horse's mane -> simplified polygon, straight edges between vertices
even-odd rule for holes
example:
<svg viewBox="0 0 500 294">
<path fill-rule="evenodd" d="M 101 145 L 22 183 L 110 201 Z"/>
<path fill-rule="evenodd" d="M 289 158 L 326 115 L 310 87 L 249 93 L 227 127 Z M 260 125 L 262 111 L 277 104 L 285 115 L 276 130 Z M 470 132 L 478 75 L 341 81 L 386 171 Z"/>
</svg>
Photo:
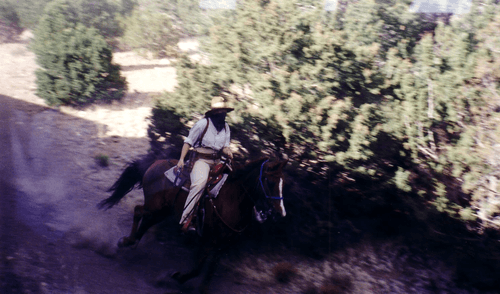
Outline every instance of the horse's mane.
<svg viewBox="0 0 500 294">
<path fill-rule="evenodd" d="M 257 169 L 261 166 L 264 161 L 268 159 L 267 157 L 263 157 L 258 159 L 249 162 L 241 166 L 236 168 L 233 172 L 231 172 L 229 177 L 228 180 L 231 181 L 235 181 L 243 178 L 247 176 L 253 171 Z"/>
</svg>

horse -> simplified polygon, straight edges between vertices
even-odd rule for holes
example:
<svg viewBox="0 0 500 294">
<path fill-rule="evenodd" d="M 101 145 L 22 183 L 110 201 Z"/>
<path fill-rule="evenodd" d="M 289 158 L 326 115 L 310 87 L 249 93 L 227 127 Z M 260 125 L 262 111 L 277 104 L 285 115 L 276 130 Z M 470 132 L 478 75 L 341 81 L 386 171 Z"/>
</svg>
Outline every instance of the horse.
<svg viewBox="0 0 500 294">
<path fill-rule="evenodd" d="M 210 280 L 218 261 L 220 249 L 233 237 L 243 232 L 255 218 L 261 224 L 268 218 L 285 217 L 286 213 L 283 201 L 283 190 L 284 178 L 283 169 L 288 159 L 278 159 L 260 158 L 230 172 L 216 199 L 203 197 L 200 201 L 200 206 L 204 208 L 204 217 L 198 217 L 199 227 L 203 228 L 198 240 L 199 249 L 201 254 L 196 266 L 192 270 L 185 273 L 176 272 L 171 276 L 181 284 L 199 275 L 205 265 L 207 260 L 211 260 L 209 269 L 203 278 L 199 289 L 201 293 L 207 293 Z M 178 163 L 176 159 L 160 159 L 153 162 L 144 173 L 144 166 L 150 165 L 139 161 L 135 161 L 129 164 L 118 179 L 109 190 L 113 195 L 97 204 L 101 208 L 110 209 L 138 184 L 143 187 L 144 197 L 144 204 L 134 207 L 133 225 L 129 236 L 121 238 L 118 243 L 118 247 L 128 247 L 137 246 L 139 241 L 149 228 L 170 216 L 174 216 L 177 226 L 180 219 L 188 193 L 182 187 L 177 187 L 163 174 Z M 215 258 L 207 258 L 215 254 Z"/>
</svg>

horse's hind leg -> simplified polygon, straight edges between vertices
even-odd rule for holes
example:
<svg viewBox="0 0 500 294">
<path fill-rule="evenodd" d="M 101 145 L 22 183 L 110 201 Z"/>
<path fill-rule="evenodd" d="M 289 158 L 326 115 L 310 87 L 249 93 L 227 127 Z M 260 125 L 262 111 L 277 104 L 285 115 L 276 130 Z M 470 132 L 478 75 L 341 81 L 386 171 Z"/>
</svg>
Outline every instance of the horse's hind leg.
<svg viewBox="0 0 500 294">
<path fill-rule="evenodd" d="M 207 270 L 201 282 L 199 289 L 200 293 L 208 293 L 209 286 L 212 279 L 218 266 L 220 261 L 221 253 L 219 250 L 216 250 L 212 251 L 212 258 L 208 258 L 207 266 Z"/>
<path fill-rule="evenodd" d="M 182 284 L 189 280 L 198 276 L 201 272 L 205 264 L 211 253 L 211 248 L 204 246 L 200 248 L 200 252 L 199 257 L 196 264 L 196 265 L 192 270 L 188 272 L 183 274 L 179 272 L 174 273 L 172 276 L 175 280 L 181 284 Z"/>
<path fill-rule="evenodd" d="M 166 213 L 162 210 L 163 211 L 158 211 L 154 213 L 151 213 L 145 214 L 136 233 L 135 234 L 135 238 L 136 242 L 139 242 L 140 240 L 149 228 L 154 225 L 162 221 L 166 217 Z"/>
<path fill-rule="evenodd" d="M 136 235 L 139 225 L 139 223 L 144 216 L 144 206 L 142 205 L 137 205 L 134 209 L 134 213 L 132 229 L 130 235 L 127 237 L 123 237 L 119 240 L 118 245 L 118 247 L 128 247 L 136 244 L 138 240 L 136 239 Z"/>
<path fill-rule="evenodd" d="M 201 258 L 195 268 L 193 269 L 189 272 L 183 274 L 179 272 L 174 273 L 172 276 L 178 283 L 182 284 L 191 279 L 196 277 L 200 274 L 204 264 L 208 256 L 209 255 L 206 255 Z"/>
</svg>

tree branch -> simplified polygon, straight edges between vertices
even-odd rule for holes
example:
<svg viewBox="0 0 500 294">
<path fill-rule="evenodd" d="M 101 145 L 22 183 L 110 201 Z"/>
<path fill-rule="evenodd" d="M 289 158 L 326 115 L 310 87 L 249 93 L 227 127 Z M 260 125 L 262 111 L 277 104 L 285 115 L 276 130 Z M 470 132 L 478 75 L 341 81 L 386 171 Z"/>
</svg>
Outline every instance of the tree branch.
<svg viewBox="0 0 500 294">
<path fill-rule="evenodd" d="M 420 151 L 426 155 L 432 158 L 433 160 L 438 161 L 438 156 L 431 150 L 420 145 L 417 146 Z"/>
</svg>

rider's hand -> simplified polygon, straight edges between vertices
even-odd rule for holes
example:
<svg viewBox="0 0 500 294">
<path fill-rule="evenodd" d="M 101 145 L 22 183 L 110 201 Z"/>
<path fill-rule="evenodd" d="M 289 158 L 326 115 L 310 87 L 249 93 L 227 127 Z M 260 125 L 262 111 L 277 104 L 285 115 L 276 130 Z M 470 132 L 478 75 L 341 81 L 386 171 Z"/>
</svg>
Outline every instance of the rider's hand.
<svg viewBox="0 0 500 294">
<path fill-rule="evenodd" d="M 224 147 L 222 151 L 222 153 L 226 155 L 229 159 L 233 159 L 233 155 L 231 150 L 230 147 Z"/>
<path fill-rule="evenodd" d="M 177 164 L 176 169 L 176 171 L 181 171 L 183 168 L 185 164 L 184 161 L 184 159 L 180 159 Z"/>
</svg>

